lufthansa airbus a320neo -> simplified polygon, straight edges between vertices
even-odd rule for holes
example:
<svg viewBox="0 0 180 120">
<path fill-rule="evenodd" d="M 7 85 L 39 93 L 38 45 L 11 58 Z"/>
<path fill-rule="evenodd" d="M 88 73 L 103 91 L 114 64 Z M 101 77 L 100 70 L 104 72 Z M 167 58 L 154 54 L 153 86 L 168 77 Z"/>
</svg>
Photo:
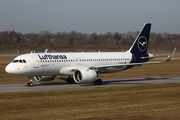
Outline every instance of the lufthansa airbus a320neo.
<svg viewBox="0 0 180 120">
<path fill-rule="evenodd" d="M 68 76 L 66 80 L 68 84 L 69 83 L 93 83 L 96 85 L 102 84 L 102 80 L 98 76 L 98 74 L 105 73 L 111 73 L 126 70 L 138 66 L 146 64 L 150 64 L 166 62 L 171 60 L 174 55 L 176 48 L 175 47 L 170 55 L 167 55 L 167 59 L 165 61 L 161 61 L 147 62 L 150 60 L 158 56 L 151 54 L 147 53 L 151 24 L 146 22 L 132 45 L 128 51 L 124 52 L 86 52 L 64 53 L 47 53 L 47 50 L 43 53 L 31 53 L 25 54 L 18 56 L 10 63 L 6 66 L 5 71 L 10 74 L 25 76 L 29 77 L 29 81 L 26 86 L 33 86 L 33 81 L 32 83 L 33 78 L 38 81 L 50 81 L 54 79 L 58 75 L 64 75 Z"/>
</svg>

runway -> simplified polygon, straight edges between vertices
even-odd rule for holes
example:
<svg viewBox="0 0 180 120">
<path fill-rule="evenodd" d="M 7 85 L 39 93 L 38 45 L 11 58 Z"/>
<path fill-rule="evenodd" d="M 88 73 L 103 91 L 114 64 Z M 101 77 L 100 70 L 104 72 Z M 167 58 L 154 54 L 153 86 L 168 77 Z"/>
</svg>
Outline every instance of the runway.
<svg viewBox="0 0 180 120">
<path fill-rule="evenodd" d="M 93 88 L 117 86 L 128 86 L 139 85 L 156 84 L 161 84 L 176 83 L 180 83 L 180 76 L 175 76 L 171 77 L 163 77 L 141 78 L 123 79 L 105 80 L 103 81 L 102 85 L 93 85 L 92 83 L 84 84 L 68 84 L 65 82 L 46 82 L 34 83 L 34 85 L 35 86 L 31 87 L 26 86 L 26 83 L 8 84 L 0 84 L 0 93 L 9 92 L 19 92 L 36 91 L 53 90 L 66 90 L 71 89 L 88 88 Z"/>
</svg>

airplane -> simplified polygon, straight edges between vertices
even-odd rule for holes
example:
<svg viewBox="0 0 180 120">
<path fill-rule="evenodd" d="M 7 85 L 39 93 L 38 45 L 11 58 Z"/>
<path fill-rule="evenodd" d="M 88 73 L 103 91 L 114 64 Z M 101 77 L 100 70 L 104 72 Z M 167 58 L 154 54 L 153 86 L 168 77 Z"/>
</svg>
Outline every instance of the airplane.
<svg viewBox="0 0 180 120">
<path fill-rule="evenodd" d="M 173 57 L 176 50 L 176 47 L 169 56 L 167 54 L 167 60 L 161 61 L 147 62 L 150 60 L 157 57 L 163 57 L 161 56 L 156 56 L 152 54 L 147 53 L 151 26 L 151 23 L 145 23 L 143 27 L 130 48 L 130 49 L 125 52 L 99 52 L 101 51 L 95 52 L 81 52 L 65 53 L 67 52 L 59 53 L 48 53 L 47 50 L 43 53 L 36 53 L 30 52 L 32 53 L 25 54 L 18 56 L 10 63 L 5 67 L 5 71 L 10 74 L 17 75 L 26 76 L 30 79 L 26 86 L 33 86 L 33 78 L 38 81 L 50 81 L 54 80 L 57 75 L 64 75 L 68 76 L 66 80 L 68 84 L 69 83 L 94 83 L 94 85 L 102 85 L 102 80 L 98 76 L 98 74 L 107 73 L 111 73 L 126 70 L 132 68 L 136 66 L 141 66 L 145 64 L 154 64 L 159 63 L 166 62 L 170 61 Z"/>
</svg>

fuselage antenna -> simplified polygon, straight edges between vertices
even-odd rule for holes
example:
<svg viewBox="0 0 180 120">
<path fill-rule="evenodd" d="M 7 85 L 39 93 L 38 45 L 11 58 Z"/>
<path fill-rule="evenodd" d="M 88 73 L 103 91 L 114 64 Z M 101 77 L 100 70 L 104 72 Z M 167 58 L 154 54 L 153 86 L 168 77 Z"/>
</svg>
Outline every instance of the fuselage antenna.
<svg viewBox="0 0 180 120">
<path fill-rule="evenodd" d="M 48 49 L 45 49 L 45 53 L 47 53 Z"/>
</svg>

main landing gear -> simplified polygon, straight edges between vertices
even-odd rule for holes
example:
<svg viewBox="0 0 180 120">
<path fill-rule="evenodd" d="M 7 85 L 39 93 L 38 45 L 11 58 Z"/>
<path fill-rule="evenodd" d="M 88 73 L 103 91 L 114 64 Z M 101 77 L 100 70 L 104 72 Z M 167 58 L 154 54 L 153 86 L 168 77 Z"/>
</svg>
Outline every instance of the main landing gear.
<svg viewBox="0 0 180 120">
<path fill-rule="evenodd" d="M 28 81 L 27 86 L 32 87 L 33 85 L 33 81 L 32 83 L 33 77 L 34 76 L 30 76 L 28 77 L 29 79 L 29 83 Z"/>
<path fill-rule="evenodd" d="M 94 85 L 102 85 L 102 80 L 101 79 L 97 79 L 94 83 Z"/>
<path fill-rule="evenodd" d="M 95 86 L 96 85 L 102 85 L 102 80 L 100 79 L 98 73 L 97 75 L 97 79 L 93 82 Z"/>
<path fill-rule="evenodd" d="M 74 77 L 69 76 L 66 80 L 67 83 L 70 84 L 74 84 L 75 82 L 73 78 Z"/>
</svg>

